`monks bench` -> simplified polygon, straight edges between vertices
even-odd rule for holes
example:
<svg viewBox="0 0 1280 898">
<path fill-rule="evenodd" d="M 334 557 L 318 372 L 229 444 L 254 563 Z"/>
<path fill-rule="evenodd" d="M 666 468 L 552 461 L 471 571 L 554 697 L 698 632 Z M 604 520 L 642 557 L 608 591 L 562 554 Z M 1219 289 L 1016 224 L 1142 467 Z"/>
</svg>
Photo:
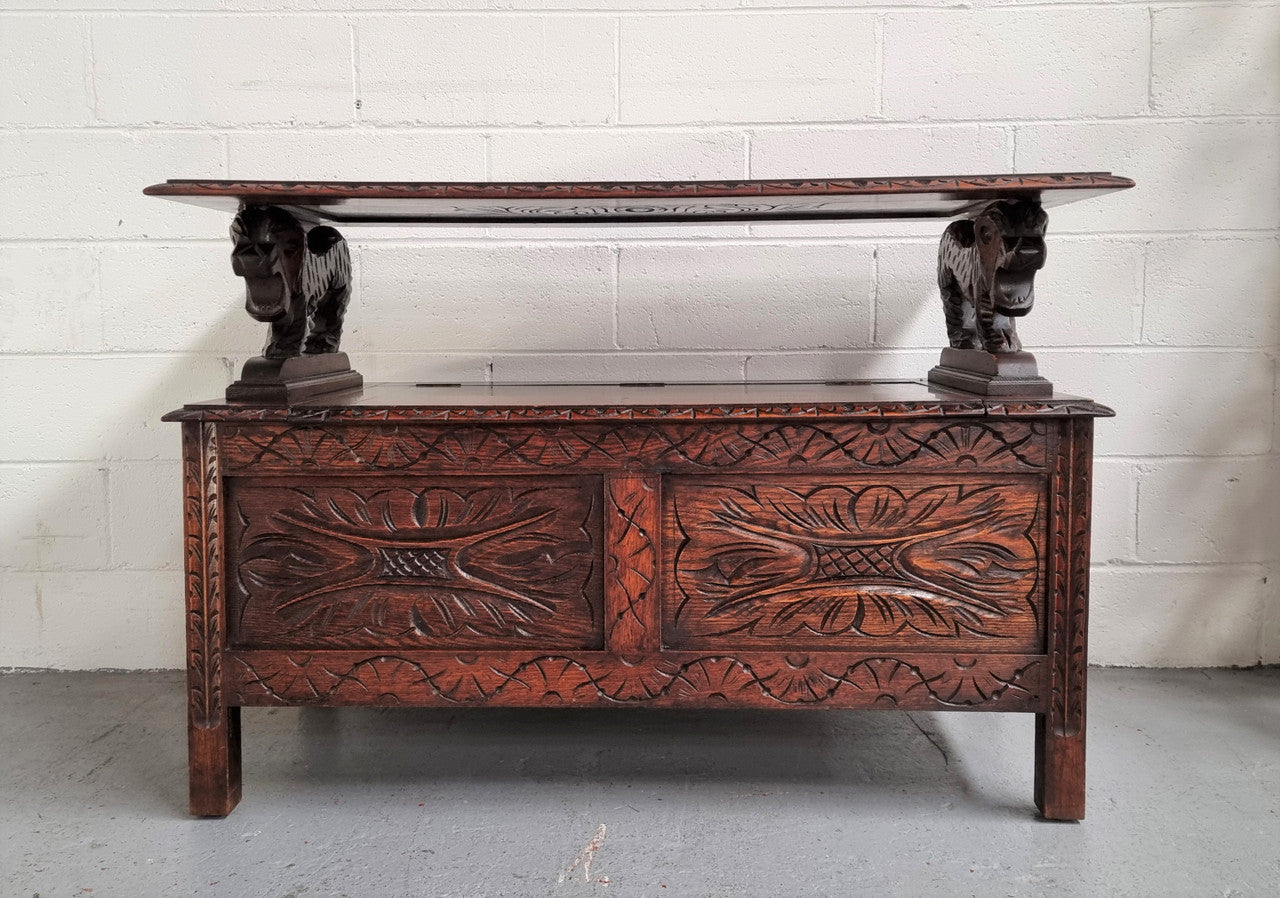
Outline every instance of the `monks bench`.
<svg viewBox="0 0 1280 898">
<path fill-rule="evenodd" d="M 164 420 L 182 422 L 191 812 L 225 816 L 240 799 L 240 707 L 285 705 L 534 706 L 1013 711 L 1035 715 L 1035 802 L 1047 819 L 1083 817 L 1087 604 L 1093 419 L 1112 412 L 1089 400 L 1056 393 L 1022 349 L 1012 321 L 1031 306 L 1032 275 L 1043 263 L 1044 205 L 1130 185 L 1106 174 L 665 185 L 408 185 L 167 182 L 147 192 L 235 211 L 233 264 L 246 280 L 249 312 L 271 322 L 271 339 L 224 399 L 187 405 Z M 898 382 L 555 385 L 365 384 L 337 349 L 350 285 L 346 246 L 333 223 L 581 222 L 827 219 L 920 216 L 961 217 L 944 235 L 939 278 L 950 345 L 927 380 Z"/>
</svg>

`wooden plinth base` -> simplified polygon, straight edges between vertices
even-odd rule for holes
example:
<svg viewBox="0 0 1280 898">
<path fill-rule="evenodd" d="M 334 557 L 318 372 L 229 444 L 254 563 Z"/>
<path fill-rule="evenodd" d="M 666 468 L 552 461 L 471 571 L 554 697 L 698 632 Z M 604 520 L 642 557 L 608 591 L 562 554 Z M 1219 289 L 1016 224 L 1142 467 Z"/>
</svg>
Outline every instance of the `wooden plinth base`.
<svg viewBox="0 0 1280 898">
<path fill-rule="evenodd" d="M 260 356 L 249 359 L 242 370 L 241 378 L 227 388 L 226 399 L 230 402 L 254 402 L 270 404 L 286 404 L 318 395 L 359 388 L 363 385 L 363 376 L 351 369 L 348 357 L 345 353 L 337 352 L 320 355 L 295 357 L 286 359 L 271 359 Z"/>
<path fill-rule="evenodd" d="M 1052 396 L 1053 384 L 1038 374 L 1034 355 L 1027 352 L 1015 352 L 996 355 L 979 350 L 966 350 L 947 348 L 942 351 L 939 365 L 934 367 L 928 374 L 928 383 L 985 396 L 1014 396 L 1027 397 Z"/>
</svg>

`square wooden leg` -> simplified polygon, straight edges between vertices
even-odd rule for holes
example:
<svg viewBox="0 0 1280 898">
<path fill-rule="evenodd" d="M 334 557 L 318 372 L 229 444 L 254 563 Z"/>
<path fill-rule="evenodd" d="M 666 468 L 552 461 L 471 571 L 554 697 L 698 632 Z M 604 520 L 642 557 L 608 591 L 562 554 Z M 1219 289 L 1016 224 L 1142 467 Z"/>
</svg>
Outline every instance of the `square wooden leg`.
<svg viewBox="0 0 1280 898">
<path fill-rule="evenodd" d="M 1083 820 L 1085 812 L 1085 740 L 1083 730 L 1071 736 L 1060 735 L 1060 729 L 1054 727 L 1049 714 L 1036 714 L 1035 735 L 1035 773 L 1034 796 L 1036 804 L 1045 820 Z"/>
<path fill-rule="evenodd" d="M 189 726 L 189 810 L 193 816 L 227 816 L 241 799 L 241 762 L 240 707 L 223 708 L 218 725 L 211 727 Z"/>
</svg>

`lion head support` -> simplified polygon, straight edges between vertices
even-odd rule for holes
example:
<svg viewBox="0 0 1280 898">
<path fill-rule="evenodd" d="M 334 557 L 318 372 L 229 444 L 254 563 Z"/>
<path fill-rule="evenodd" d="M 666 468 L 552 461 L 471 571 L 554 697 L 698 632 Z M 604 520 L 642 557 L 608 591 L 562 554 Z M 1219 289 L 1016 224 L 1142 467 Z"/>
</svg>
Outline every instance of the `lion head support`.
<svg viewBox="0 0 1280 898">
<path fill-rule="evenodd" d="M 938 281 L 942 296 L 950 345 L 959 349 L 982 349 L 993 354 L 1021 350 L 1013 319 L 1028 314 L 1034 303 L 1034 275 L 1046 262 L 1045 236 L 1047 217 L 1038 202 L 1001 200 L 991 203 L 973 219 L 954 222 L 946 229 L 939 250 Z"/>
<path fill-rule="evenodd" d="M 984 268 L 984 277 L 992 280 L 992 299 L 996 312 L 1012 317 L 1022 316 L 1031 310 L 1034 302 L 1034 274 L 1044 266 L 1046 259 L 1045 234 L 1048 217 L 1037 202 L 997 202 L 987 207 L 974 222 L 977 243 Z"/>
<path fill-rule="evenodd" d="M 247 207 L 236 216 L 229 231 L 233 242 L 232 267 L 235 274 L 244 278 L 246 283 L 246 311 L 256 320 L 270 322 L 279 320 L 285 316 L 298 289 L 305 249 L 305 235 L 301 226 L 291 215 L 274 207 Z"/>
<path fill-rule="evenodd" d="M 307 231 L 291 214 L 275 206 L 249 206 L 241 210 L 232 223 L 230 234 L 233 241 L 232 264 L 233 272 L 246 280 L 246 310 L 252 318 L 272 324 L 263 355 L 268 358 L 286 359 L 304 352 L 309 355 L 337 352 L 350 291 L 350 260 L 348 246 L 336 229 L 320 226 Z"/>
</svg>

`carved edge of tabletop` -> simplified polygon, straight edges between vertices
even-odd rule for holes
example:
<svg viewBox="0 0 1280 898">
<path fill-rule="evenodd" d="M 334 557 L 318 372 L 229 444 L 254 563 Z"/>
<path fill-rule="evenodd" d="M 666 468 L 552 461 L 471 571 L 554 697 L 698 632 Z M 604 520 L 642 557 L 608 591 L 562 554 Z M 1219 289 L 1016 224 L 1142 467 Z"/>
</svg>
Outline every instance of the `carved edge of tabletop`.
<svg viewBox="0 0 1280 898">
<path fill-rule="evenodd" d="M 546 406 L 444 407 L 387 406 L 353 407 L 188 406 L 165 415 L 163 421 L 253 422 L 268 421 L 295 423 L 351 422 L 422 423 L 471 422 L 493 424 L 539 421 L 651 421 L 658 422 L 822 419 L 826 420 L 937 417 L 1113 417 L 1116 413 L 1108 407 L 1084 398 L 986 401 L 981 399 L 940 401 L 936 403 L 873 402 L 844 404 L 766 405 L 735 405 L 550 407 Z"/>
</svg>

